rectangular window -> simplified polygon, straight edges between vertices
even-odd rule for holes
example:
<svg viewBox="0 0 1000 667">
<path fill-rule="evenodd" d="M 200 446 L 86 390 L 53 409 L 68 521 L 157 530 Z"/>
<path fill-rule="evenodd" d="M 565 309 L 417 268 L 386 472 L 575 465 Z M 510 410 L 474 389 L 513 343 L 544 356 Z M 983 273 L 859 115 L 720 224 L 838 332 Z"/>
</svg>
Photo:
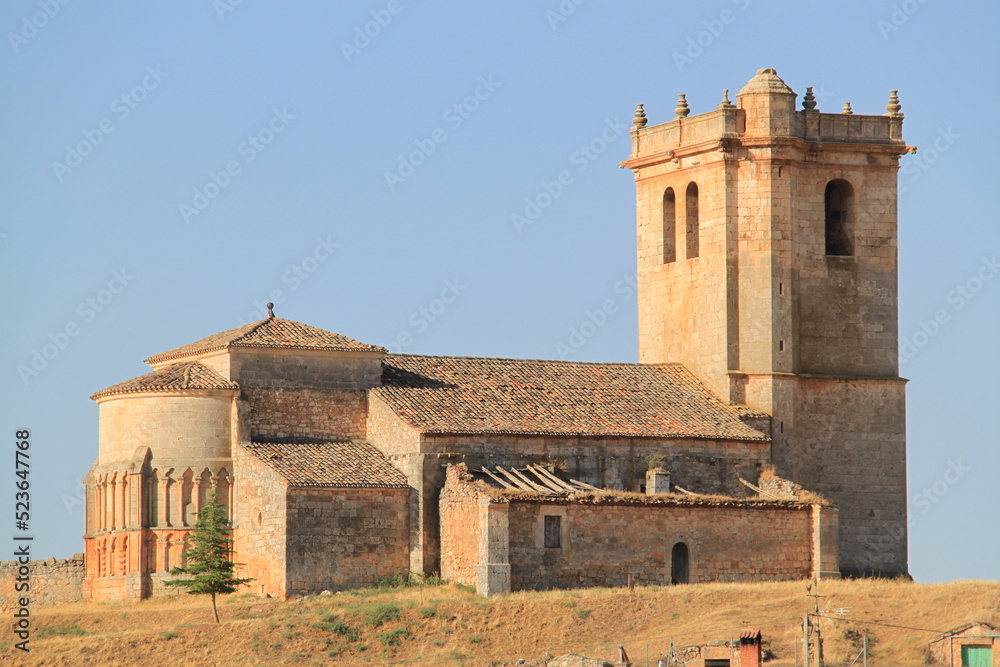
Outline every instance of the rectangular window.
<svg viewBox="0 0 1000 667">
<path fill-rule="evenodd" d="M 706 659 L 704 662 L 705 667 L 730 667 L 731 663 L 731 659 L 725 658 L 727 659 Z"/>
<path fill-rule="evenodd" d="M 544 548 L 561 548 L 561 516 L 557 516 L 546 515 L 544 518 Z"/>
</svg>

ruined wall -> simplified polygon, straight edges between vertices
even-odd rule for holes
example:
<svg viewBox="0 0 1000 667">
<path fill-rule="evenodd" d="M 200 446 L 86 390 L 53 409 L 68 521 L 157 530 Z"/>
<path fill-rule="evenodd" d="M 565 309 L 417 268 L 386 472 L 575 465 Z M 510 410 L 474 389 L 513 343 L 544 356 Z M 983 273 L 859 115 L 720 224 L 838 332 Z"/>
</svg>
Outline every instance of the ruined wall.
<svg viewBox="0 0 1000 667">
<path fill-rule="evenodd" d="M 710 506 L 620 505 L 571 503 L 553 504 L 511 501 L 509 515 L 511 582 L 512 590 L 625 585 L 630 574 L 637 584 L 670 584 L 671 572 L 671 549 L 680 541 L 689 549 L 689 582 L 694 583 L 717 581 L 776 581 L 808 578 L 812 572 L 812 511 L 810 506 L 749 505 L 740 507 Z M 562 515 L 564 538 L 561 548 L 544 548 L 542 528 L 545 514 Z"/>
<path fill-rule="evenodd" d="M 441 492 L 440 503 L 441 577 L 451 582 L 475 586 L 477 579 L 477 567 L 480 562 L 480 544 L 481 536 L 479 495 L 472 485 L 448 483 Z M 453 475 L 460 465 L 449 469 L 448 475 Z"/>
<path fill-rule="evenodd" d="M 409 568 L 408 529 L 408 488 L 357 487 L 347 488 L 290 487 L 287 496 L 287 589 L 289 594 L 306 594 L 329 590 L 339 590 L 370 584 Z"/>
<path fill-rule="evenodd" d="M 20 597 L 29 597 L 31 609 L 67 603 L 79 602 L 84 599 L 83 582 L 85 574 L 83 554 L 76 554 L 70 559 L 56 559 L 32 560 L 26 565 L 29 569 L 30 591 L 16 591 L 15 586 L 24 582 L 18 582 L 20 564 L 15 561 L 0 561 L 0 606 L 0 612 L 5 613 L 14 610 Z"/>
<path fill-rule="evenodd" d="M 242 564 L 238 569 L 238 576 L 255 578 L 249 585 L 249 590 L 261 595 L 265 594 L 284 599 L 286 592 L 286 501 L 287 483 L 282 477 L 239 445 L 234 450 L 234 462 L 236 466 L 236 496 L 239 500 L 234 507 L 234 561 Z"/>
<path fill-rule="evenodd" d="M 737 480 L 738 475 L 752 481 L 757 479 L 760 465 L 769 462 L 769 443 L 765 441 L 732 441 L 685 438 L 672 439 L 506 435 L 447 435 L 425 434 L 421 451 L 436 460 L 441 468 L 457 459 L 465 461 L 471 470 L 486 466 L 522 466 L 527 464 L 554 463 L 566 476 L 603 488 L 638 492 L 644 484 L 650 456 L 662 457 L 661 466 L 670 472 L 672 481 L 694 492 L 744 496 L 746 489 Z M 439 487 L 444 481 L 443 472 L 438 479 Z"/>
<path fill-rule="evenodd" d="M 483 467 L 555 463 L 566 476 L 603 488 L 640 491 L 645 484 L 645 475 L 650 455 L 663 456 L 661 466 L 670 471 L 672 482 L 694 492 L 715 493 L 743 497 L 749 493 L 738 481 L 739 476 L 752 481 L 757 479 L 761 465 L 770 461 L 769 443 L 765 441 L 724 441 L 689 439 L 595 438 L 513 435 L 459 435 L 423 434 L 420 446 L 421 453 L 399 453 L 389 456 L 391 463 L 405 473 L 416 496 L 414 524 L 410 531 L 420 533 L 411 537 L 414 571 L 432 573 L 440 571 L 440 536 L 438 498 L 445 481 L 445 470 L 448 464 L 465 463 L 473 470 Z M 382 440 L 370 430 L 371 441 L 383 448 Z"/>
</svg>

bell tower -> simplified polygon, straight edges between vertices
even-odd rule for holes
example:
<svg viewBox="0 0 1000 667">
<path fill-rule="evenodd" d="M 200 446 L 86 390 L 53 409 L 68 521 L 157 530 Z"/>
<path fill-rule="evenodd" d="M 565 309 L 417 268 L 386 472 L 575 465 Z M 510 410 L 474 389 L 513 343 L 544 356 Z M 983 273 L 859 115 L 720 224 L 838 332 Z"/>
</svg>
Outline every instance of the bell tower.
<svg viewBox="0 0 1000 667">
<path fill-rule="evenodd" d="M 692 116 L 683 94 L 671 121 L 650 127 L 640 104 L 631 130 L 632 154 L 622 165 L 633 170 L 637 189 L 639 356 L 640 363 L 682 362 L 729 402 L 760 408 L 772 415 L 772 459 L 780 474 L 828 497 L 840 510 L 840 564 L 844 574 L 906 574 L 905 381 L 898 376 L 897 272 L 897 174 L 899 157 L 912 150 L 902 141 L 902 113 L 894 90 L 883 115 L 854 114 L 848 102 L 840 113 L 821 113 L 809 87 L 798 111 L 795 94 L 772 69 L 760 69 L 731 102 L 727 90 L 715 110 Z"/>
</svg>

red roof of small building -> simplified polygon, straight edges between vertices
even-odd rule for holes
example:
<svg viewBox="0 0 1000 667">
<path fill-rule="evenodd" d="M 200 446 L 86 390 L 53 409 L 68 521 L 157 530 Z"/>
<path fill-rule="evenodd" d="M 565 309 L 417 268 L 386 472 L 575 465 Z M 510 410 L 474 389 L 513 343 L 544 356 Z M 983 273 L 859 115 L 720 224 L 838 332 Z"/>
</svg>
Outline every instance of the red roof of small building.
<svg viewBox="0 0 1000 667">
<path fill-rule="evenodd" d="M 383 362 L 383 386 L 373 389 L 405 422 L 427 433 L 510 433 L 547 435 L 726 439 L 767 442 L 769 436 L 741 422 L 738 410 L 721 401 L 681 364 L 654 365 L 408 355 L 387 355 Z"/>
<path fill-rule="evenodd" d="M 269 317 L 262 320 L 206 337 L 197 341 L 147 358 L 146 362 L 154 365 L 169 360 L 236 347 L 249 347 L 324 350 L 385 352 L 385 348 L 359 342 L 346 336 L 282 318 Z"/>
<path fill-rule="evenodd" d="M 242 445 L 245 449 L 272 468 L 293 486 L 354 487 L 407 487 L 406 476 L 391 465 L 382 453 L 370 443 L 358 440 L 332 440 L 316 442 L 254 442 Z"/>
<path fill-rule="evenodd" d="M 237 384 L 226 379 L 204 365 L 196 361 L 192 361 L 168 366 L 98 391 L 90 397 L 94 400 L 115 394 L 184 390 L 205 390 L 212 389 L 235 390 L 240 389 Z"/>
</svg>

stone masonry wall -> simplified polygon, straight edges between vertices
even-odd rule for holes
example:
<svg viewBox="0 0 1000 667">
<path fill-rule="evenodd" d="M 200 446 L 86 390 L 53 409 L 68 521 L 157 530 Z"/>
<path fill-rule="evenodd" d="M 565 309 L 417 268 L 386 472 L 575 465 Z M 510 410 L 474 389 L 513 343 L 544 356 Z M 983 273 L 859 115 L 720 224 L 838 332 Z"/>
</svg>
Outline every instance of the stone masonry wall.
<svg viewBox="0 0 1000 667">
<path fill-rule="evenodd" d="M 138 446 L 147 447 L 161 460 L 206 461 L 212 459 L 229 459 L 230 453 L 233 391 L 176 393 L 172 395 L 132 394 L 103 398 L 99 404 L 99 465 L 104 466 L 116 463 L 130 464 Z"/>
<path fill-rule="evenodd" d="M 690 582 L 733 581 L 772 581 L 804 579 L 812 574 L 812 507 L 751 506 L 737 507 L 579 504 L 546 504 L 531 502 L 511 502 L 509 517 L 511 581 L 512 590 L 625 585 L 629 575 L 639 584 L 670 584 L 671 550 L 678 541 L 688 546 Z M 544 548 L 541 528 L 546 514 L 562 515 L 564 541 L 561 548 Z"/>
<path fill-rule="evenodd" d="M 83 601 L 83 582 L 85 574 L 83 554 L 76 554 L 70 559 L 57 559 L 53 558 L 29 561 L 30 591 L 17 591 L 14 586 L 25 583 L 17 581 L 20 564 L 15 561 L 0 561 L 0 612 L 6 613 L 14 610 L 20 597 L 28 597 L 30 601 L 30 608 L 46 607 L 59 604 L 78 602 Z"/>
<path fill-rule="evenodd" d="M 362 391 L 380 384 L 382 371 L 381 364 L 381 354 L 298 350 L 290 351 L 271 349 L 233 348 L 230 352 L 230 378 L 242 387 L 297 388 L 323 389 L 341 391 Z"/>
<path fill-rule="evenodd" d="M 840 514 L 840 568 L 848 575 L 868 574 L 894 575 L 907 573 L 907 512 L 905 432 L 905 385 L 903 381 L 815 379 L 798 382 L 799 415 L 795 428 L 797 442 L 793 480 L 829 499 L 838 507 Z"/>
<path fill-rule="evenodd" d="M 672 481 L 692 491 L 742 497 L 746 491 L 737 478 L 756 480 L 759 474 L 759 466 L 770 461 L 768 441 L 723 441 L 696 439 L 612 438 L 500 435 L 447 435 L 425 434 L 422 450 L 425 454 L 439 460 L 440 468 L 460 457 L 472 470 L 486 465 L 521 466 L 526 464 L 553 463 L 569 477 L 603 488 L 638 492 L 643 484 L 651 456 L 662 457 L 660 465 L 670 472 Z M 445 481 L 442 473 L 439 486 Z"/>
<path fill-rule="evenodd" d="M 449 483 L 441 492 L 440 503 L 441 577 L 451 582 L 475 586 L 477 579 L 477 569 L 480 559 L 480 544 L 481 536 L 479 496 L 475 487 L 469 484 L 461 484 Z M 461 466 L 453 466 L 447 473 L 453 477 Z"/>
<path fill-rule="evenodd" d="M 409 571 L 408 524 L 408 488 L 357 487 L 347 488 L 291 487 L 287 497 L 287 589 L 289 594 L 306 594 L 368 585 L 399 572 Z"/>
<path fill-rule="evenodd" d="M 283 438 L 288 437 L 326 439 L 351 438 L 364 439 L 366 432 L 366 397 L 363 392 L 284 388 L 264 388 L 248 386 L 244 390 L 244 397 L 250 406 L 249 417 L 251 438 Z"/>
<path fill-rule="evenodd" d="M 755 482 L 761 464 L 770 462 L 769 442 L 716 441 L 692 439 L 596 438 L 508 435 L 455 435 L 423 434 L 420 454 L 389 454 L 390 461 L 406 474 L 417 496 L 411 531 L 415 533 L 411 539 L 414 571 L 432 573 L 440 571 L 439 520 L 438 498 L 445 481 L 445 469 L 448 464 L 466 463 L 472 471 L 484 466 L 522 466 L 526 464 L 556 463 L 567 476 L 603 488 L 637 491 L 644 485 L 649 456 L 663 456 L 661 465 L 669 471 L 673 482 L 689 490 L 701 493 L 715 493 L 741 497 L 747 495 L 747 489 L 738 482 L 738 476 Z M 383 438 L 371 428 L 368 439 L 381 448 L 385 446 Z"/>
<path fill-rule="evenodd" d="M 285 500 L 287 489 L 287 482 L 268 466 L 239 446 L 234 446 L 235 477 L 236 481 L 233 523 L 234 527 L 234 561 L 242 564 L 238 569 L 238 576 L 254 578 L 248 588 L 255 593 L 284 599 L 286 595 L 286 551 L 285 546 L 287 518 Z"/>
</svg>

